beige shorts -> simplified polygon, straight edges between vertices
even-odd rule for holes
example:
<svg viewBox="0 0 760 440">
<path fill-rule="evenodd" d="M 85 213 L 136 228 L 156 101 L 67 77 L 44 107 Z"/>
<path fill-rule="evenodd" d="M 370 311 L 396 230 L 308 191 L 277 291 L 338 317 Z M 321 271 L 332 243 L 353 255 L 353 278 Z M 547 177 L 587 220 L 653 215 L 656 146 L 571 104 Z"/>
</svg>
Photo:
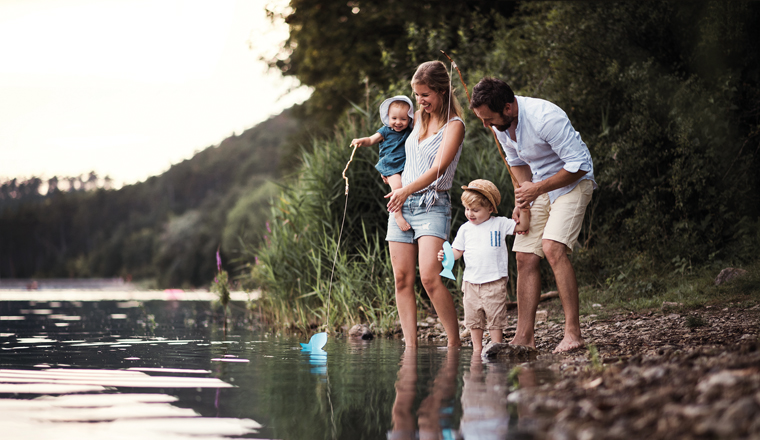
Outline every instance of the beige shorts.
<svg viewBox="0 0 760 440">
<path fill-rule="evenodd" d="M 547 239 L 566 244 L 567 253 L 571 253 L 576 243 L 581 229 L 586 208 L 592 198 L 593 188 L 593 182 L 587 179 L 582 181 L 570 192 L 557 198 L 551 205 L 548 194 L 543 194 L 536 199 L 531 208 L 531 215 L 529 233 L 525 235 L 518 235 L 514 238 L 513 252 L 533 253 L 544 259 L 545 255 L 542 246 L 542 240 Z"/>
<path fill-rule="evenodd" d="M 471 329 L 506 329 L 508 325 L 507 304 L 507 282 L 508 278 L 505 277 L 498 280 L 481 284 L 475 284 L 464 281 L 463 285 L 464 301 L 465 327 Z"/>
</svg>

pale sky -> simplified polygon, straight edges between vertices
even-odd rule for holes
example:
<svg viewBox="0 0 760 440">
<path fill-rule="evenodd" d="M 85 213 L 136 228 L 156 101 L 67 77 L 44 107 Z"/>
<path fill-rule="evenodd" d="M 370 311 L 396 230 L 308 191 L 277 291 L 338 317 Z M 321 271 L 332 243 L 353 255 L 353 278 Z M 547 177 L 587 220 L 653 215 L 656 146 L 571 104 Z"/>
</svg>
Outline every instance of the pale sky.
<svg viewBox="0 0 760 440">
<path fill-rule="evenodd" d="M 265 16 L 265 6 L 287 7 L 287 0 L 0 0 L 0 178 L 74 176 L 95 171 L 101 178 L 109 175 L 117 185 L 129 184 L 166 171 L 170 165 L 191 157 L 195 153 L 246 129 L 307 98 L 311 91 L 291 79 L 284 79 L 276 72 L 269 72 L 259 57 L 277 54 L 288 32 L 284 23 L 273 26 Z"/>
</svg>

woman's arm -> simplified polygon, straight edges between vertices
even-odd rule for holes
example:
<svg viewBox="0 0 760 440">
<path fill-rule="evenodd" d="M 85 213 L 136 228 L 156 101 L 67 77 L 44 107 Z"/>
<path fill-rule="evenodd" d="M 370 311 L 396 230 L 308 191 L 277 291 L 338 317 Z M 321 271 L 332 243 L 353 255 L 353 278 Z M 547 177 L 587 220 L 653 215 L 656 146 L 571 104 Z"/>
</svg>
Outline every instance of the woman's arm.
<svg viewBox="0 0 760 440">
<path fill-rule="evenodd" d="M 456 156 L 458 149 L 464 138 L 464 124 L 459 121 L 455 121 L 460 123 L 447 125 L 442 135 L 443 141 L 437 152 L 433 165 L 419 177 L 408 185 L 393 191 L 384 197 L 389 198 L 388 207 L 389 212 L 394 212 L 400 209 L 408 197 L 412 194 L 425 188 L 441 175 L 445 174 L 446 170 Z"/>
</svg>

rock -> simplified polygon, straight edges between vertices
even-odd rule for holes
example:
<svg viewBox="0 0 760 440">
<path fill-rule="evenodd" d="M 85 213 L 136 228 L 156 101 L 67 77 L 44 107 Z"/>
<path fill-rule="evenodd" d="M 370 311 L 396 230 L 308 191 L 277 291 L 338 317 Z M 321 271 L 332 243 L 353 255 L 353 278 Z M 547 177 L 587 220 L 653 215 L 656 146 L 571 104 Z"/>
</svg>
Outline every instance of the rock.
<svg viewBox="0 0 760 440">
<path fill-rule="evenodd" d="M 530 347 L 517 345 L 513 345 L 506 343 L 496 343 L 492 342 L 482 349 L 481 357 L 485 360 L 502 359 L 525 360 L 534 360 L 539 353 L 537 349 Z"/>
<path fill-rule="evenodd" d="M 548 321 L 548 311 L 546 310 L 538 310 L 536 313 L 535 318 L 535 322 L 538 323 L 544 322 Z"/>
<path fill-rule="evenodd" d="M 683 303 L 673 302 L 664 301 L 662 304 L 662 309 L 665 309 L 671 307 L 675 308 L 676 307 L 682 307 L 683 305 Z"/>
<path fill-rule="evenodd" d="M 736 374 L 731 371 L 725 370 L 710 375 L 700 381 L 696 388 L 698 392 L 705 394 L 709 394 L 717 388 L 726 388 L 735 386 L 739 380 Z"/>
<path fill-rule="evenodd" d="M 736 432 L 747 432 L 750 425 L 757 415 L 760 408 L 751 397 L 743 397 L 729 407 L 724 413 L 718 425 L 718 433 L 727 436 L 734 434 Z"/>
<path fill-rule="evenodd" d="M 743 269 L 733 268 L 724 268 L 715 279 L 715 284 L 716 286 L 733 280 L 739 277 L 746 275 L 747 271 Z"/>
<path fill-rule="evenodd" d="M 370 340 L 374 338 L 374 336 L 368 326 L 364 324 L 357 324 L 352 326 L 348 333 L 349 337 L 362 339 L 365 340 Z"/>
<path fill-rule="evenodd" d="M 460 332 L 460 339 L 464 339 L 469 337 L 471 336 L 471 332 L 470 329 L 466 328 L 464 330 Z"/>
</svg>

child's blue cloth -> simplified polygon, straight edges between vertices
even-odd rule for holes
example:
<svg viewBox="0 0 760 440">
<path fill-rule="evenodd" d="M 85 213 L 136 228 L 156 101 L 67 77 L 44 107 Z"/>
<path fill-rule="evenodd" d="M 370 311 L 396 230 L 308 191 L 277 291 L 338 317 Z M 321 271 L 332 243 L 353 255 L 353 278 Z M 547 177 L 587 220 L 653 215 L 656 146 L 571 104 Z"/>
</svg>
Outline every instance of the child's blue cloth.
<svg viewBox="0 0 760 440">
<path fill-rule="evenodd" d="M 397 132 L 388 126 L 383 126 L 377 132 L 381 134 L 384 140 L 379 145 L 379 160 L 375 168 L 385 177 L 401 173 L 404 169 L 406 157 L 405 154 L 405 142 L 412 130 L 412 126 L 409 126 L 401 132 Z"/>
</svg>

